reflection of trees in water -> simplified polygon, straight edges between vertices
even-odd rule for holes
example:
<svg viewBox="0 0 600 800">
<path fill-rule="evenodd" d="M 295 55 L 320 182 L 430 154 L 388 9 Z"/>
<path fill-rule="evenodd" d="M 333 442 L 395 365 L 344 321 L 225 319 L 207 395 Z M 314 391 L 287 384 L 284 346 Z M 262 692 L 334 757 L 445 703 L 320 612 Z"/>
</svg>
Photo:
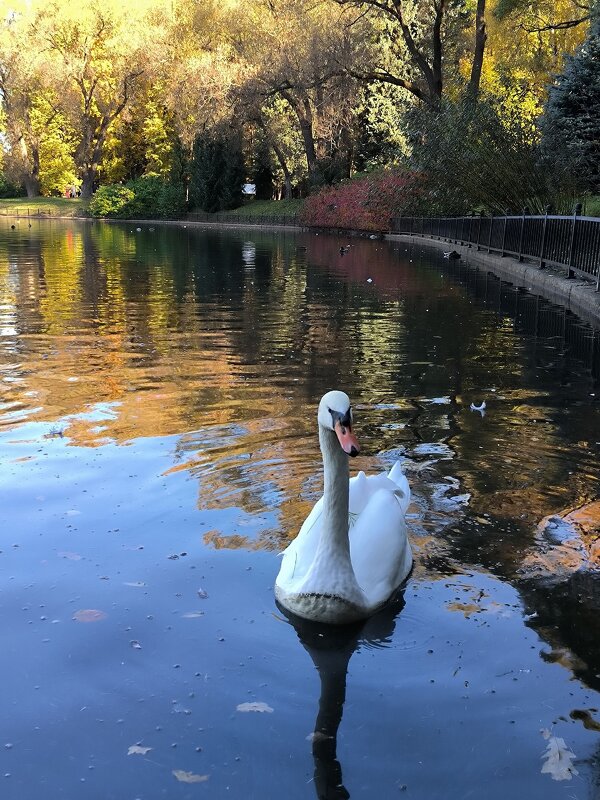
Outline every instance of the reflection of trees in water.
<svg viewBox="0 0 600 800">
<path fill-rule="evenodd" d="M 278 516 L 253 536 L 217 530 L 209 538 L 214 546 L 272 546 L 294 535 L 320 488 L 320 457 L 315 427 L 315 405 L 324 390 L 338 384 L 352 395 L 363 446 L 360 467 L 373 471 L 384 460 L 406 453 L 418 467 L 430 459 L 433 472 L 413 472 L 412 482 L 418 491 L 449 475 L 460 478 L 461 490 L 472 494 L 468 518 L 439 535 L 451 512 L 442 508 L 429 521 L 433 540 L 444 540 L 443 555 L 460 563 L 479 564 L 512 580 L 533 543 L 535 522 L 597 493 L 598 471 L 594 442 L 600 441 L 600 417 L 586 394 L 593 389 L 577 355 L 600 351 L 595 335 L 559 310 L 505 286 L 484 273 L 465 280 L 466 289 L 441 277 L 442 269 L 464 269 L 430 254 L 420 266 L 417 249 L 357 240 L 342 258 L 338 238 L 159 227 L 138 231 L 128 225 L 53 223 L 6 233 L 0 251 L 0 300 L 12 325 L 2 342 L 2 362 L 19 381 L 3 388 L 8 402 L 29 412 L 31 419 L 58 420 L 80 414 L 64 432 L 77 445 L 101 444 L 107 436 L 119 443 L 138 436 L 179 435 L 173 469 L 184 469 L 198 479 L 200 507 L 236 507 L 251 517 L 270 507 Z M 594 651 L 595 617 L 576 616 L 573 605 L 557 589 L 547 589 L 548 618 L 570 609 L 560 624 L 560 637 L 573 637 L 581 651 Z M 112 404 L 100 434 L 87 412 L 102 403 Z M 470 401 L 489 401 L 485 419 L 467 410 Z M 418 449 L 429 443 L 445 443 L 446 456 Z M 488 307 L 471 302 L 475 292 Z"/>
<path fill-rule="evenodd" d="M 383 646 L 391 641 L 397 617 L 404 606 L 403 594 L 399 593 L 392 602 L 374 616 L 361 623 L 345 626 L 324 625 L 301 619 L 280 608 L 296 632 L 301 643 L 309 654 L 318 673 L 321 687 L 317 714 L 312 740 L 312 751 L 314 762 L 314 782 L 317 798 L 321 800 L 345 800 L 351 796 L 343 784 L 342 767 L 337 757 L 337 735 L 342 719 L 346 694 L 346 682 L 349 661 L 354 653 L 364 647 Z"/>
<path fill-rule="evenodd" d="M 325 388 L 341 384 L 363 408 L 356 414 L 366 451 L 412 451 L 418 442 L 447 442 L 455 454 L 450 472 L 459 475 L 472 495 L 472 509 L 479 515 L 490 512 L 510 524 L 504 537 L 488 537 L 482 557 L 490 564 L 503 561 L 515 568 L 518 541 L 529 540 L 529 524 L 587 491 L 597 472 L 587 454 L 586 469 L 571 478 L 572 457 L 555 458 L 573 446 L 573 435 L 599 438 L 588 415 L 571 401 L 581 394 L 581 381 L 572 376 L 573 386 L 560 389 L 569 406 L 556 411 L 556 368 L 565 382 L 565 361 L 552 341 L 533 350 L 514 334 L 511 321 L 473 305 L 463 290 L 443 279 L 438 260 L 415 270 L 416 254 L 399 246 L 356 240 L 341 258 L 338 238 L 159 227 L 138 232 L 126 224 L 53 225 L 51 229 L 36 226 L 24 237 L 7 241 L 18 258 L 16 243 L 26 241 L 31 255 L 18 271 L 18 289 L 12 302 L 21 333 L 42 331 L 39 339 L 20 339 L 24 381 L 17 394 L 27 408 L 37 403 L 24 397 L 25 390 L 38 391 L 43 399 L 42 415 L 60 417 L 80 412 L 96 402 L 119 402 L 102 435 L 121 441 L 136 436 L 199 430 L 206 439 L 204 446 L 188 438 L 179 449 L 188 453 L 178 463 L 208 462 L 211 470 L 202 470 L 206 499 L 239 489 L 238 501 L 252 514 L 269 497 L 274 501 L 301 497 L 307 476 L 318 473 L 320 462 L 314 429 L 314 405 Z M 484 418 L 464 412 L 471 398 L 479 401 L 492 384 L 507 396 Z M 212 443 L 211 429 L 242 423 L 244 428 L 223 447 Z M 84 418 L 71 432 L 79 444 L 98 442 Z M 481 560 L 481 531 L 462 544 L 472 560 Z M 561 362 L 540 371 L 539 358 Z M 365 458 L 360 465 L 372 469 L 376 460 Z M 426 402 L 442 395 L 448 404 Z M 442 475 L 450 465 L 438 462 Z M 286 509 L 294 521 L 302 515 Z M 270 430 L 261 421 L 276 421 Z M 80 379 L 67 385 L 69 375 Z"/>
</svg>

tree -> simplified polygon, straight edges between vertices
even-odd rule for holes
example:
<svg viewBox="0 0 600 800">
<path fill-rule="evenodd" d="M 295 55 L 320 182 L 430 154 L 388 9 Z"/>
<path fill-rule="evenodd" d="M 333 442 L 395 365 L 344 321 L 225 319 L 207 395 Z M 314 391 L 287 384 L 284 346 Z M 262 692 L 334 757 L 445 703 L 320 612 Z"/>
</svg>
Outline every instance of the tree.
<svg viewBox="0 0 600 800">
<path fill-rule="evenodd" d="M 352 159 L 352 139 L 353 107 L 355 83 L 346 67 L 358 58 L 358 40 L 346 23 L 350 17 L 345 8 L 332 15 L 332 5 L 311 3 L 307 0 L 253 0 L 246 27 L 236 39 L 238 54 L 250 65 L 245 94 L 253 98 L 249 103 L 258 110 L 276 100 L 283 100 L 290 110 L 302 142 L 309 182 L 316 185 L 350 175 Z"/>
<path fill-rule="evenodd" d="M 0 29 L 0 89 L 5 121 L 5 131 L 8 147 L 6 166 L 10 180 L 24 184 L 28 197 L 34 197 L 40 194 L 40 150 L 39 127 L 32 124 L 34 115 L 38 119 L 46 113 L 47 119 L 41 119 L 43 131 L 45 121 L 50 121 L 56 112 L 51 105 L 42 103 L 43 91 L 42 71 L 36 53 L 31 51 L 25 29 L 28 20 L 15 12 L 7 15 Z"/>
<path fill-rule="evenodd" d="M 593 21 L 586 39 L 574 56 L 568 58 L 562 74 L 558 76 L 550 91 L 543 121 L 544 146 L 549 158 L 563 169 L 566 174 L 575 179 L 575 187 L 595 193 L 600 192 L 600 16 Z"/>
<path fill-rule="evenodd" d="M 238 207 L 242 204 L 243 196 L 242 192 L 245 179 L 245 171 L 240 132 L 235 130 L 215 129 L 198 135 L 193 148 L 193 158 L 190 170 L 190 199 L 193 205 L 209 213 Z"/>
<path fill-rule="evenodd" d="M 579 18 L 587 16 L 587 10 L 581 0 L 501 0 L 487 20 L 488 41 L 486 59 L 482 73 L 481 85 L 484 93 L 492 96 L 502 116 L 518 116 L 527 120 L 533 136 L 546 102 L 548 89 L 557 73 L 562 71 L 565 54 L 573 53 L 582 42 L 586 32 L 586 22 L 584 18 L 576 25 L 570 23 Z"/>
<path fill-rule="evenodd" d="M 83 197 L 90 197 L 95 186 L 97 173 L 110 127 L 119 117 L 130 102 L 147 60 L 144 56 L 141 35 L 136 35 L 132 20 L 125 14 L 118 15 L 109 8 L 101 9 L 95 5 L 90 5 L 71 14 L 65 3 L 62 7 L 56 3 L 38 13 L 36 24 L 37 34 L 46 44 L 53 59 L 57 75 L 65 81 L 62 104 L 79 136 L 75 157 L 81 176 L 81 193 Z"/>
<path fill-rule="evenodd" d="M 380 19 L 383 46 L 379 48 L 378 65 L 362 70 L 350 69 L 351 73 L 362 80 L 379 81 L 403 88 L 411 95 L 432 108 L 438 107 L 444 94 L 445 86 L 444 67 L 453 62 L 453 52 L 465 26 L 464 4 L 459 0 L 435 0 L 425 3 L 418 0 L 335 0 L 341 5 L 351 5 L 365 13 L 371 13 Z M 468 90 L 469 95 L 476 100 L 478 94 L 486 41 L 485 0 L 477 0 L 475 16 L 475 35 L 472 47 L 471 69 Z"/>
</svg>

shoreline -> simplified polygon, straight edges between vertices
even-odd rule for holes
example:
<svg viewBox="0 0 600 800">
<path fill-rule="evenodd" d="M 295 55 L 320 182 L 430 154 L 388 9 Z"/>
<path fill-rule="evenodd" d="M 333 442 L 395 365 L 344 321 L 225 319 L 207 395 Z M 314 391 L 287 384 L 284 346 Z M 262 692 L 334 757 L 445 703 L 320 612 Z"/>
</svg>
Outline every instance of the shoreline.
<svg viewBox="0 0 600 800">
<path fill-rule="evenodd" d="M 461 245 L 431 238 L 404 234 L 387 234 L 384 238 L 389 241 L 394 241 L 435 248 L 442 251 L 454 250 L 460 254 L 463 263 L 476 269 L 483 268 L 501 279 L 523 288 L 571 311 L 579 317 L 595 326 L 600 328 L 600 293 L 595 291 L 593 282 L 580 278 L 567 279 L 557 268 L 548 266 L 542 269 L 512 257 L 479 251 L 467 245 Z"/>
</svg>

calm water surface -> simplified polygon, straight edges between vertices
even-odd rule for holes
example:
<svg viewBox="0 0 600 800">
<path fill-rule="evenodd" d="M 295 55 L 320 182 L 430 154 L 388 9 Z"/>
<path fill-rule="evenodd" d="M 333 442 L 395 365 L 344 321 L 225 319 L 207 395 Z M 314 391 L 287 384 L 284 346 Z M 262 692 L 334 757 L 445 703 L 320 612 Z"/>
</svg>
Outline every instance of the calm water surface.
<svg viewBox="0 0 600 800">
<path fill-rule="evenodd" d="M 600 696 L 600 590 L 593 571 L 578 568 L 594 543 L 553 545 L 537 529 L 541 520 L 595 501 L 599 483 L 598 335 L 575 318 L 483 274 L 468 273 L 430 250 L 357 239 L 342 258 L 339 238 L 299 234 L 67 223 L 22 223 L 13 231 L 5 221 L 0 229 L 0 680 L 0 789 L 3 800 L 151 800 L 155 798 L 481 798 L 596 798 L 600 790 Z M 331 629 L 288 621 L 273 601 L 279 552 L 296 532 L 322 488 L 315 408 L 322 393 L 335 386 L 351 394 L 362 452 L 352 467 L 372 472 L 403 458 L 415 497 L 409 513 L 416 565 L 403 596 L 361 628 Z M 541 731 L 565 741 L 578 774 L 562 782 L 541 771 L 548 742 Z M 469 409 L 486 400 L 485 416 Z"/>
</svg>

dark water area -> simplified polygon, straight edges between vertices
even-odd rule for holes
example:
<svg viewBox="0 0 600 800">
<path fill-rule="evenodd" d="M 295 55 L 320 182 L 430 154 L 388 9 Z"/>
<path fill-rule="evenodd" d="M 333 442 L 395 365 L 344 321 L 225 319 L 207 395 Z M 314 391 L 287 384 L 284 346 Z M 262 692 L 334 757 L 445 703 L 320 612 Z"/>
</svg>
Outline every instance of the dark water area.
<svg viewBox="0 0 600 800">
<path fill-rule="evenodd" d="M 344 239 L 288 232 L 204 230 L 196 228 L 22 221 L 0 227 L 0 721 L 0 788 L 2 800 L 153 800 L 157 798 L 478 798 L 597 798 L 600 794 L 600 585 L 596 579 L 600 428 L 599 333 L 560 308 L 422 247 L 357 239 L 343 256 Z M 350 467 L 374 473 L 402 458 L 414 496 L 408 515 L 416 566 L 401 597 L 362 626 L 334 629 L 291 620 L 274 604 L 273 589 L 279 558 L 322 490 L 315 406 L 328 388 L 342 388 L 352 397 L 361 455 Z M 572 518 L 581 523 L 577 540 L 565 522 Z"/>
</svg>

